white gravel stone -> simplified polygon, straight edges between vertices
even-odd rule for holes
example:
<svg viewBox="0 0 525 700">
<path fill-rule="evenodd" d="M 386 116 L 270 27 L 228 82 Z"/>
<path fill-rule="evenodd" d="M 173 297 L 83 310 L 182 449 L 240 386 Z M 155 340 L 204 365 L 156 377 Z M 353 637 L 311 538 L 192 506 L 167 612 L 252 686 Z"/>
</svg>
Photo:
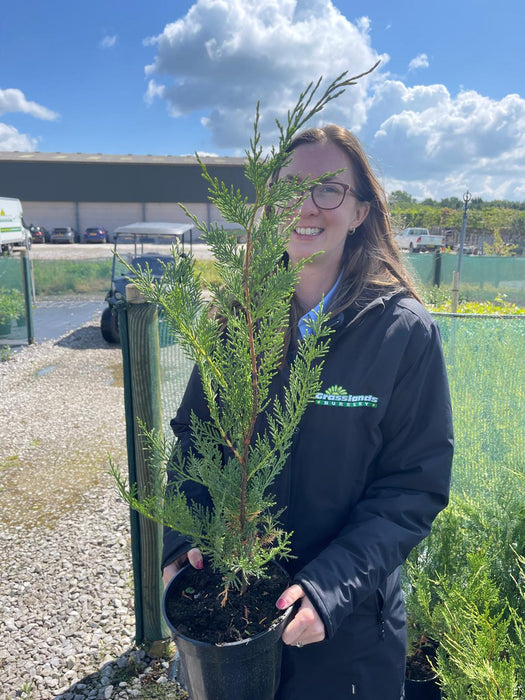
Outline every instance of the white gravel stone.
<svg viewBox="0 0 525 700">
<path fill-rule="evenodd" d="M 86 700 L 140 697 L 142 684 L 137 680 L 148 665 L 156 669 L 148 683 L 162 681 L 170 698 L 184 697 L 170 679 L 168 667 L 153 664 L 148 654 L 134 646 L 135 626 L 128 508 L 118 499 L 108 471 L 108 452 L 125 468 L 126 460 L 123 388 L 112 380 L 121 361 L 121 348 L 106 344 L 101 337 L 98 318 L 56 341 L 22 348 L 6 362 L 0 362 L 0 434 L 10 437 L 0 441 L 0 471 L 3 477 L 0 492 L 0 560 L 3 564 L 0 591 L 0 700 L 24 699 L 23 689 L 31 688 L 30 700 Z M 119 686 L 126 668 L 136 675 Z M 40 369 L 53 367 L 52 371 L 39 374 Z"/>
</svg>

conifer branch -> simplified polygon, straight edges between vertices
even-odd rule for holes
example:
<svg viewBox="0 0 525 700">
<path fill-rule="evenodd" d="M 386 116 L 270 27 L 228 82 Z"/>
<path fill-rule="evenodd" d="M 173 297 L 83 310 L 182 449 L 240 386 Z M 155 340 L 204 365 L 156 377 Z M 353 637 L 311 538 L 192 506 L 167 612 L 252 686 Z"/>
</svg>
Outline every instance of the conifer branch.
<svg viewBox="0 0 525 700">
<path fill-rule="evenodd" d="M 291 558 L 291 533 L 282 531 L 272 490 L 273 482 L 284 466 L 301 419 L 320 386 L 323 360 L 328 348 L 330 333 L 322 310 L 300 345 L 289 374 L 289 381 L 280 400 L 271 395 L 271 386 L 283 360 L 284 331 L 288 323 L 293 292 L 306 259 L 288 270 L 284 263 L 288 236 L 294 224 L 285 206 L 291 201 L 301 204 L 321 178 L 275 180 L 275 175 L 291 159 L 288 149 L 299 129 L 350 86 L 376 68 L 351 77 L 344 71 L 321 92 L 322 78 L 308 85 L 282 125 L 278 120 L 279 146 L 264 154 L 259 127 L 260 107 L 257 103 L 252 139 L 246 154 L 245 174 L 255 191 L 253 201 L 211 176 L 198 154 L 202 175 L 208 184 L 209 197 L 225 220 L 236 224 L 246 233 L 246 246 L 239 245 L 220 225 L 207 225 L 180 205 L 193 224 L 201 231 L 212 252 L 221 282 L 211 286 L 212 306 L 221 318 L 211 318 L 192 259 L 181 258 L 175 248 L 161 280 L 155 279 L 148 268 L 138 271 L 129 267 L 133 282 L 147 300 L 161 307 L 170 331 L 197 366 L 210 419 L 204 421 L 192 413 L 189 426 L 193 447 L 184 455 L 179 446 L 166 446 L 158 435 L 144 433 L 144 440 L 157 466 L 152 465 L 155 483 L 150 494 L 139 494 L 135 484 L 128 488 L 116 468 L 112 469 L 120 495 L 132 508 L 188 537 L 223 577 L 225 601 L 232 587 L 244 591 L 252 578 L 265 576 L 265 568 L 273 558 Z M 207 491 L 212 508 L 185 500 L 184 482 L 193 482 Z M 159 465 L 169 468 L 169 483 Z M 258 432 L 257 425 L 267 426 Z"/>
</svg>

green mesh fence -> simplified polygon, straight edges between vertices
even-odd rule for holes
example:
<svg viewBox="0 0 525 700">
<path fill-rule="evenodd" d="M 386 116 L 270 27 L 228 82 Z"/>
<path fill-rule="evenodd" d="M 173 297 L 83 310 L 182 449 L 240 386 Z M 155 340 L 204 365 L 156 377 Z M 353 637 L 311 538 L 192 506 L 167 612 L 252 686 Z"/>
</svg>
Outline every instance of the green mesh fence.
<svg viewBox="0 0 525 700">
<path fill-rule="evenodd" d="M 488 318 L 479 316 L 459 317 L 436 315 L 441 332 L 448 371 L 454 416 L 456 442 L 453 475 L 454 490 L 467 492 L 478 501 L 491 501 L 493 492 L 505 493 L 505 484 L 516 483 L 512 473 L 525 473 L 525 317 Z M 502 489 L 494 489 L 497 482 L 503 485 Z"/>
<path fill-rule="evenodd" d="M 525 304 L 525 257 L 469 256 L 462 256 L 460 296 L 478 301 L 491 301 L 504 294 L 507 300 L 519 304 Z M 408 254 L 404 256 L 404 260 L 422 284 L 426 286 L 433 286 L 435 258 L 433 254 Z M 441 287 L 450 288 L 452 284 L 453 271 L 457 270 L 458 256 L 451 254 L 443 254 L 441 258 Z"/>
<path fill-rule="evenodd" d="M 23 341 L 28 339 L 28 323 L 24 291 L 24 280 L 22 262 L 19 256 L 0 256 L 0 344 L 9 344 L 13 341 Z"/>
<path fill-rule="evenodd" d="M 477 500 L 490 501 L 493 497 L 496 482 L 512 484 L 512 472 L 525 473 L 525 317 L 508 317 L 496 318 L 477 316 L 463 317 L 435 314 L 442 336 L 449 378 L 454 417 L 456 443 L 453 474 L 453 488 L 459 492 L 464 490 Z M 166 327 L 161 320 L 160 327 L 161 402 L 165 434 L 170 435 L 169 421 L 175 414 L 182 397 L 192 366 L 178 345 L 172 343 Z"/>
<path fill-rule="evenodd" d="M 174 343 L 167 326 L 164 321 L 161 314 L 159 314 L 159 339 L 160 343 L 159 358 L 161 381 L 161 402 L 162 424 L 165 435 L 171 436 L 170 420 L 174 417 L 181 401 L 192 369 L 193 364 L 184 354 L 181 347 Z"/>
</svg>

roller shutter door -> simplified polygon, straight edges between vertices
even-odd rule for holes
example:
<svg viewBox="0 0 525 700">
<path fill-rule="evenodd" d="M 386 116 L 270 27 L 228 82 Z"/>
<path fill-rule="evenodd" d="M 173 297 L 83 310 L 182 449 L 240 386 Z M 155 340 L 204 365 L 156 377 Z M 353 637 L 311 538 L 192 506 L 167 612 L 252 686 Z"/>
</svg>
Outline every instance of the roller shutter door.
<svg viewBox="0 0 525 700">
<path fill-rule="evenodd" d="M 81 202 L 79 206 L 80 231 L 84 232 L 86 228 L 99 226 L 107 230 L 110 235 L 116 227 L 143 220 L 143 207 L 141 203 L 127 203 L 117 202 L 113 203 Z"/>
<path fill-rule="evenodd" d="M 54 228 L 72 226 L 70 227 L 77 228 L 75 203 L 71 202 L 22 202 L 24 222 L 28 225 L 32 224 L 42 226 L 50 231 Z"/>
</svg>

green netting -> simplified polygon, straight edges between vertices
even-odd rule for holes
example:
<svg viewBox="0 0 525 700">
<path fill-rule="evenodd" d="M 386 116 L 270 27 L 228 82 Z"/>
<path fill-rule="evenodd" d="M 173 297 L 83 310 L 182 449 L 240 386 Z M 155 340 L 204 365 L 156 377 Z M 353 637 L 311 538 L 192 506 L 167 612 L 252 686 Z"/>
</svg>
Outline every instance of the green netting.
<svg viewBox="0 0 525 700">
<path fill-rule="evenodd" d="M 161 381 L 161 407 L 163 432 L 168 436 L 172 435 L 169 421 L 174 417 L 182 399 L 192 368 L 193 364 L 184 354 L 181 347 L 174 343 L 167 326 L 159 313 L 159 336 L 160 344 L 159 357 Z"/>
<path fill-rule="evenodd" d="M 479 316 L 463 317 L 435 314 L 442 336 L 449 377 L 454 417 L 456 446 L 453 473 L 453 488 L 459 492 L 465 490 L 476 500 L 490 501 L 496 491 L 495 483 L 512 484 L 512 472 L 525 473 L 525 317 L 492 318 Z M 165 326 L 161 321 L 160 328 L 161 399 L 164 431 L 170 436 L 169 421 L 175 414 L 182 397 L 192 366 L 177 344 L 172 344 Z"/>
<path fill-rule="evenodd" d="M 525 257 L 469 256 L 463 256 L 461 270 L 461 288 L 460 292 L 462 296 L 479 301 L 491 301 L 498 296 L 505 295 L 508 300 L 520 304 L 525 303 Z M 435 257 L 431 254 L 407 254 L 404 258 L 407 265 L 423 285 L 428 286 L 433 285 Z M 443 254 L 441 258 L 441 287 L 450 288 L 452 284 L 453 271 L 457 270 L 458 256 L 453 254 Z"/>
<path fill-rule="evenodd" d="M 515 483 L 512 472 L 525 473 L 525 317 L 488 318 L 480 316 L 459 317 L 436 315 L 441 332 L 448 371 L 454 416 L 456 442 L 453 475 L 453 488 L 458 491 L 464 490 L 477 500 L 491 501 L 496 482 Z"/>
<path fill-rule="evenodd" d="M 26 308 L 24 294 L 24 284 L 22 264 L 19 256 L 0 256 L 0 344 L 27 339 L 27 325 Z"/>
</svg>

